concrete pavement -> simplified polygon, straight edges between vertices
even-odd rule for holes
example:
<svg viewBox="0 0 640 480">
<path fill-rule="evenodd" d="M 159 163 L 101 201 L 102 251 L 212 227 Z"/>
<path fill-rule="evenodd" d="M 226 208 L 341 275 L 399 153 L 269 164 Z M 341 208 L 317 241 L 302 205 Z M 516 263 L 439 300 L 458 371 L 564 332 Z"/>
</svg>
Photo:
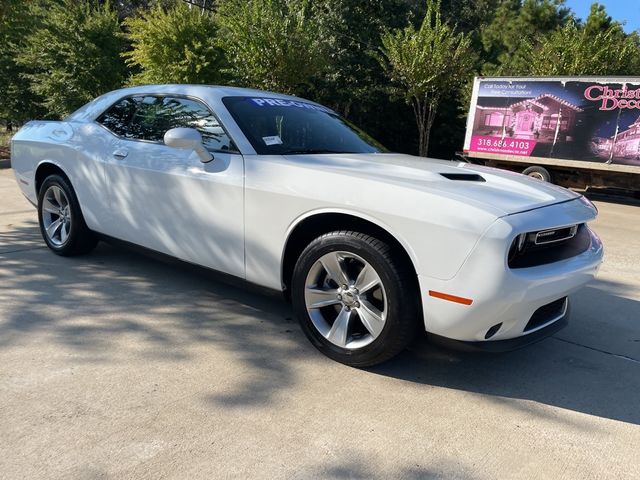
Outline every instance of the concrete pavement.
<svg viewBox="0 0 640 480">
<path fill-rule="evenodd" d="M 571 325 L 551 338 L 526 349 L 502 355 L 463 354 L 434 347 L 422 340 L 388 364 L 365 371 L 348 368 L 322 356 L 308 343 L 284 302 L 221 283 L 212 274 L 101 243 L 92 255 L 74 258 L 59 258 L 45 249 L 37 228 L 35 209 L 21 196 L 9 168 L 0 170 L 0 467 L 0 478 L 341 478 L 457 478 L 464 479 L 535 478 L 571 479 L 640 478 L 640 207 L 597 201 L 601 216 L 594 225 L 608 249 L 599 279 L 574 296 Z"/>
</svg>

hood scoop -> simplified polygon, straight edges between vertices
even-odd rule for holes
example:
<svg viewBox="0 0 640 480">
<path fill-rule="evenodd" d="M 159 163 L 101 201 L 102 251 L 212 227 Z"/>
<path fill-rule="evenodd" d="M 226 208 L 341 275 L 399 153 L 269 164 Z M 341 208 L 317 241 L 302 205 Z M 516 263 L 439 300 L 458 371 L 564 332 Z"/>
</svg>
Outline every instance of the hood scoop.
<svg viewBox="0 0 640 480">
<path fill-rule="evenodd" d="M 478 174 L 466 173 L 440 173 L 440 175 L 450 180 L 456 181 L 479 182 L 486 182 L 485 178 Z"/>
</svg>

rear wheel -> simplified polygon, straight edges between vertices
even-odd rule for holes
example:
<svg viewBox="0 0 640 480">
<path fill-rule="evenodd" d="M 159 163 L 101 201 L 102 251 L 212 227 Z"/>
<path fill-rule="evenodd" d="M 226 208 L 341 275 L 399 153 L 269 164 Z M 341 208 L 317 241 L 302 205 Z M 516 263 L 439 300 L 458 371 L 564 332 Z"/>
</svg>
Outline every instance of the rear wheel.
<svg viewBox="0 0 640 480">
<path fill-rule="evenodd" d="M 75 193 L 69 182 L 65 177 L 56 174 L 50 176 L 45 179 L 40 189 L 38 199 L 38 216 L 41 233 L 47 245 L 54 253 L 64 256 L 69 256 L 87 253 L 93 249 L 97 243 L 97 239 L 86 225 Z"/>
<path fill-rule="evenodd" d="M 523 174 L 542 181 L 548 182 L 552 182 L 552 178 L 550 172 L 546 168 L 539 166 L 532 166 L 527 168 L 522 172 Z"/>
<path fill-rule="evenodd" d="M 295 312 L 306 335 L 319 350 L 334 360 L 356 367 L 365 367 L 386 361 L 404 349 L 414 337 L 420 318 L 418 297 L 410 266 L 392 254 L 390 247 L 385 243 L 373 237 L 357 232 L 337 231 L 323 235 L 315 240 L 304 250 L 295 266 L 292 283 L 292 299 Z"/>
</svg>

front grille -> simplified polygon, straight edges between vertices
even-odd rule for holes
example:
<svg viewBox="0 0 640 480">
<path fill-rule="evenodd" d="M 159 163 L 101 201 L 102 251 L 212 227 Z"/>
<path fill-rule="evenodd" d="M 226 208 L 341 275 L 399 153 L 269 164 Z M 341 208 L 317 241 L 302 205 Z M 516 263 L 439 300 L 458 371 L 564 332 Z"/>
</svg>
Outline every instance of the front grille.
<svg viewBox="0 0 640 480">
<path fill-rule="evenodd" d="M 538 308 L 531 317 L 524 330 L 526 332 L 533 330 L 545 324 L 559 319 L 564 315 L 566 308 L 567 297 L 564 297 Z"/>
<path fill-rule="evenodd" d="M 589 248 L 591 241 L 589 230 L 585 224 L 581 224 L 562 228 L 529 233 L 524 236 L 520 236 L 515 239 L 509 251 L 508 266 L 513 269 L 525 268 L 548 264 L 576 256 L 584 252 Z"/>
<path fill-rule="evenodd" d="M 546 230 L 537 232 L 534 237 L 534 245 L 543 245 L 569 240 L 575 236 L 577 232 L 578 225 L 573 225 L 573 226 L 555 229 Z"/>
</svg>

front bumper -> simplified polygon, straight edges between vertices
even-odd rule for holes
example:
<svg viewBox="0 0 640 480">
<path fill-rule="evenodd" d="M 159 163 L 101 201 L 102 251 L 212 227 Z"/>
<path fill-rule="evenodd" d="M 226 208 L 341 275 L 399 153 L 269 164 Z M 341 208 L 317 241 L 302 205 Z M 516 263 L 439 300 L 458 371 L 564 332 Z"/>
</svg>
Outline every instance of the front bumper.
<svg viewBox="0 0 640 480">
<path fill-rule="evenodd" d="M 494 224 L 478 243 L 453 279 L 441 280 L 419 275 L 426 331 L 435 338 L 441 337 L 462 342 L 474 342 L 470 345 L 477 349 L 480 343 L 488 345 L 482 349 L 511 349 L 521 343 L 527 344 L 547 336 L 566 322 L 568 315 L 554 316 L 532 328 L 529 323 L 536 311 L 542 307 L 566 297 L 582 287 L 596 275 L 603 258 L 603 246 L 597 235 L 589 229 L 590 241 L 589 248 L 580 254 L 564 260 L 528 268 L 511 269 L 507 266 L 506 247 L 514 232 L 531 231 L 557 225 L 586 222 L 596 215 L 580 202 L 569 202 L 503 218 Z M 472 300 L 469 305 L 449 301 L 429 295 L 430 291 L 443 292 Z M 496 332 L 490 330 L 500 324 Z"/>
<path fill-rule="evenodd" d="M 449 348 L 464 351 L 495 353 L 501 353 L 516 350 L 536 343 L 556 333 L 566 327 L 568 324 L 570 309 L 568 302 L 565 313 L 561 317 L 550 323 L 530 333 L 522 335 L 518 337 L 500 340 L 486 341 L 464 341 L 452 339 L 433 334 L 429 334 L 430 341 Z"/>
</svg>

